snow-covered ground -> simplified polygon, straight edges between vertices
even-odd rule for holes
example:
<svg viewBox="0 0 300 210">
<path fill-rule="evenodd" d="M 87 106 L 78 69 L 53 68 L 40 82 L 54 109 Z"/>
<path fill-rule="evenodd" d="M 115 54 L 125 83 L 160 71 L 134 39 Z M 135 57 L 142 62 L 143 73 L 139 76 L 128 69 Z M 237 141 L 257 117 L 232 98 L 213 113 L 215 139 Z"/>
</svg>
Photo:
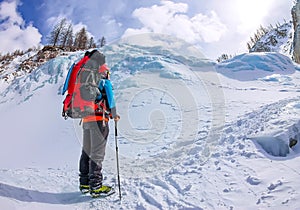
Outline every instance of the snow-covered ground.
<svg viewBox="0 0 300 210">
<path fill-rule="evenodd" d="M 50 61 L 34 71 L 29 75 L 20 77 L 8 84 L 0 83 L 1 142 L 0 155 L 0 201 L 1 209 L 248 209 L 300 209 L 300 165 L 299 160 L 300 148 L 299 143 L 292 148 L 288 147 L 290 139 L 300 140 L 300 96 L 299 92 L 300 76 L 299 66 L 295 65 L 288 57 L 277 53 L 262 53 L 242 54 L 219 65 L 207 60 L 193 47 L 181 41 L 163 37 L 140 36 L 107 46 L 103 49 L 112 72 L 112 82 L 115 88 L 118 111 L 121 116 L 121 120 L 118 125 L 118 138 L 122 200 L 119 202 L 118 193 L 105 199 L 93 199 L 78 192 L 78 163 L 81 147 L 81 128 L 77 120 L 64 120 L 61 116 L 62 102 L 65 97 L 60 94 L 69 66 L 82 56 L 84 52 L 71 53 Z M 114 123 L 110 122 L 111 129 L 104 167 L 104 184 L 116 184 L 116 167 L 114 133 Z"/>
</svg>

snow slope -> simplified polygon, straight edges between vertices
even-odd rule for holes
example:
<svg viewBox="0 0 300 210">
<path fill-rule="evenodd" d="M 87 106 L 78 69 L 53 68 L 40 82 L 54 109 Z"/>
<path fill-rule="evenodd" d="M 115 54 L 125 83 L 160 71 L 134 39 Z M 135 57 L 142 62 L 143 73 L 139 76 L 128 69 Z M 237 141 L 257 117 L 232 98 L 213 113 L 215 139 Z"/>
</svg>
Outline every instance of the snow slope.
<svg viewBox="0 0 300 210">
<path fill-rule="evenodd" d="M 82 56 L 84 52 L 70 53 L 52 60 L 34 71 L 30 75 L 19 77 L 9 84 L 1 83 L 0 88 L 1 137 L 0 160 L 0 199 L 1 209 L 300 209 L 299 155 L 300 147 L 298 143 L 292 148 L 288 147 L 290 138 L 300 140 L 299 131 L 300 127 L 299 116 L 300 112 L 299 91 L 300 77 L 299 66 L 295 65 L 288 57 L 277 53 L 257 53 L 240 55 L 220 64 L 216 64 L 204 58 L 201 53 L 185 42 L 168 37 L 153 35 L 144 35 L 126 39 L 108 46 L 103 49 L 112 72 L 112 82 L 115 88 L 117 104 L 121 119 L 118 125 L 119 136 L 118 138 L 122 199 L 120 203 L 117 194 L 105 199 L 92 199 L 88 196 L 82 196 L 78 191 L 78 171 L 77 166 L 81 148 L 81 128 L 77 120 L 64 120 L 61 116 L 62 101 L 64 97 L 60 94 L 69 66 Z M 114 134 L 114 124 L 110 122 L 111 129 L 104 167 L 104 183 L 116 184 L 116 168 Z"/>
</svg>

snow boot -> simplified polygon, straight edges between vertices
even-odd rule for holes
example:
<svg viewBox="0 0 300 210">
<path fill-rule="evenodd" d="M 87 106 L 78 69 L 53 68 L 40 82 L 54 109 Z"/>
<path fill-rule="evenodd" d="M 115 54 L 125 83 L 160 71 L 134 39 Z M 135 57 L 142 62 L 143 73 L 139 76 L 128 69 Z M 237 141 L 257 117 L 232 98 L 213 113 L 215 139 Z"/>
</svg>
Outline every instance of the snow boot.
<svg viewBox="0 0 300 210">
<path fill-rule="evenodd" d="M 89 185 L 81 185 L 80 184 L 79 189 L 83 195 L 84 194 L 85 194 L 89 192 L 90 190 L 90 189 Z"/>
<path fill-rule="evenodd" d="M 103 185 L 101 187 L 94 189 L 90 189 L 90 193 L 93 198 L 101 197 L 105 197 L 110 195 L 116 192 L 114 190 L 112 187 Z"/>
</svg>

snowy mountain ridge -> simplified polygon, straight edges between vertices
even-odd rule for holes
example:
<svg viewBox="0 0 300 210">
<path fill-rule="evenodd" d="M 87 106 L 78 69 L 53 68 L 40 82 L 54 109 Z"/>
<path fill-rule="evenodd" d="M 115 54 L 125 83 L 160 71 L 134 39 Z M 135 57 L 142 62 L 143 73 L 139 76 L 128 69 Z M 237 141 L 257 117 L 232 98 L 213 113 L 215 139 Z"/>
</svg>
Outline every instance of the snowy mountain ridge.
<svg viewBox="0 0 300 210">
<path fill-rule="evenodd" d="M 65 54 L 64 50 L 59 47 L 45 46 L 41 48 L 43 49 L 30 49 L 25 52 L 17 51 L 11 55 L 7 55 L 1 56 L 0 71 L 0 78 L 8 83 L 16 78 L 30 73 L 34 70 L 45 63 L 46 62 L 58 56 L 64 55 Z M 66 54 L 68 54 L 67 51 Z"/>
<path fill-rule="evenodd" d="M 44 46 L 42 49 L 31 49 L 24 53 L 17 53 L 9 56 L 5 56 L 8 58 L 2 60 L 0 66 L 0 78 L 8 82 L 13 80 L 18 77 L 29 73 L 51 59 L 52 59 L 58 56 L 67 55 L 72 52 L 65 51 L 59 47 Z M 292 21 L 283 24 L 279 27 L 275 28 L 271 30 L 267 33 L 251 48 L 250 52 L 277 52 L 292 58 L 292 54 L 293 32 Z M 210 61 L 211 64 L 216 62 Z M 165 54 L 167 52 L 160 52 Z M 109 48 L 109 46 L 106 47 Z"/>
<path fill-rule="evenodd" d="M 292 21 L 283 24 L 277 27 L 272 29 L 263 36 L 255 44 L 249 51 L 250 52 L 277 52 L 292 58 L 293 54 L 293 35 L 294 31 Z"/>
</svg>

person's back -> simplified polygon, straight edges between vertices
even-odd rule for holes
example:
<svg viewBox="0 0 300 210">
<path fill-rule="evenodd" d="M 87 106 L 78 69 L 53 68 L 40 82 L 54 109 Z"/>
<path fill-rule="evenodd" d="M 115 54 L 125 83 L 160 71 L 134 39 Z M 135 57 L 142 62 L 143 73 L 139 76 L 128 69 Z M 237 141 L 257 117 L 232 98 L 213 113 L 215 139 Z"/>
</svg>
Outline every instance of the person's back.
<svg viewBox="0 0 300 210">
<path fill-rule="evenodd" d="M 82 119 L 83 123 L 83 146 L 82 153 L 80 159 L 80 179 L 79 177 L 80 185 L 80 190 L 84 193 L 88 190 L 93 197 L 97 197 L 103 194 L 108 194 L 114 192 L 112 188 L 108 186 L 102 185 L 102 163 L 104 159 L 107 140 L 109 132 L 109 127 L 108 123 L 110 118 L 115 120 L 119 120 L 119 117 L 116 112 L 116 108 L 113 90 L 112 85 L 109 79 L 109 70 L 105 64 L 102 64 L 97 70 L 100 75 L 100 80 L 97 87 L 99 91 L 97 95 L 94 99 L 98 107 L 93 114 L 86 116 Z M 96 62 L 91 64 L 90 68 L 97 68 Z"/>
<path fill-rule="evenodd" d="M 98 107 L 95 101 L 98 96 L 100 92 L 98 87 L 99 83 L 102 78 L 102 75 L 99 71 L 101 67 L 105 64 L 105 56 L 97 50 L 90 51 L 92 52 L 87 52 L 83 58 L 70 69 L 63 89 L 63 94 L 67 91 L 69 91 L 63 103 L 64 105 L 62 114 L 64 118 L 70 117 L 75 119 L 84 117 L 88 115 L 94 115 Z"/>
<path fill-rule="evenodd" d="M 83 142 L 81 155 L 79 165 L 79 188 L 82 193 L 90 192 L 92 197 L 97 197 L 103 194 L 109 194 L 114 192 L 112 188 L 108 186 L 102 185 L 102 163 L 104 159 L 107 140 L 109 132 L 109 128 L 108 124 L 110 117 L 116 121 L 120 119 L 117 114 L 112 85 L 109 79 L 109 70 L 105 63 L 105 56 L 97 50 L 94 50 L 90 52 L 86 52 L 85 56 L 73 67 L 72 71 L 68 73 L 68 77 L 64 86 L 64 92 L 68 89 L 68 95 L 64 101 L 63 114 L 65 118 L 69 117 L 74 118 L 82 118 L 83 136 Z"/>
</svg>

